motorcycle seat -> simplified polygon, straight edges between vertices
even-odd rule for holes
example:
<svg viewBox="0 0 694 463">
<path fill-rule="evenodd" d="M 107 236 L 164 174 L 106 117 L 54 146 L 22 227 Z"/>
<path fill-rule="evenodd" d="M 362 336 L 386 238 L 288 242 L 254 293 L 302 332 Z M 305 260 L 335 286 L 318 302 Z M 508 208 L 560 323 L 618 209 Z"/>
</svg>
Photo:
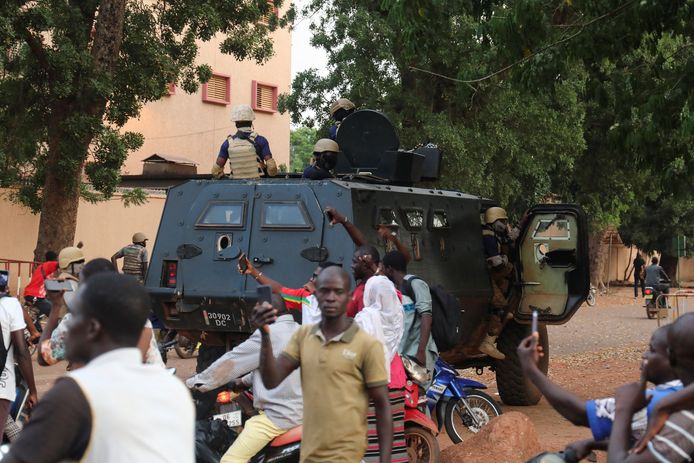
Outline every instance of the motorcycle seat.
<svg viewBox="0 0 694 463">
<path fill-rule="evenodd" d="M 277 437 L 271 441 L 270 446 L 275 447 L 281 447 L 285 445 L 301 441 L 302 437 L 302 426 L 300 425 L 289 430 L 283 434 Z"/>
</svg>

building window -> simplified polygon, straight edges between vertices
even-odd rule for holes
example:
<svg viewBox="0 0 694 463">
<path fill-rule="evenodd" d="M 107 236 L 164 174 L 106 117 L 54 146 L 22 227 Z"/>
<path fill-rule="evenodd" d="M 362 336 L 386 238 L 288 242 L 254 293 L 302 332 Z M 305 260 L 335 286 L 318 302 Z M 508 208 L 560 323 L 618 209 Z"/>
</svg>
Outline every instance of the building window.
<svg viewBox="0 0 694 463">
<path fill-rule="evenodd" d="M 214 73 L 213 74 L 209 81 L 202 86 L 202 99 L 204 102 L 216 104 L 226 105 L 230 104 L 230 76 Z"/>
<path fill-rule="evenodd" d="M 259 82 L 254 80 L 252 83 L 252 108 L 257 111 L 273 113 L 277 111 L 278 89 L 275 85 Z"/>
</svg>

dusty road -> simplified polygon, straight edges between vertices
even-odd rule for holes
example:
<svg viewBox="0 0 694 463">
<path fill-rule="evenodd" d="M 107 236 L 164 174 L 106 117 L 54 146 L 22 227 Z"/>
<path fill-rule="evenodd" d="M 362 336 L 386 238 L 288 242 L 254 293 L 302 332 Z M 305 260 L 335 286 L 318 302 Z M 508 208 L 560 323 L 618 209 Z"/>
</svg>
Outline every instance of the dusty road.
<svg viewBox="0 0 694 463">
<path fill-rule="evenodd" d="M 647 320 L 641 299 L 634 300 L 631 288 L 621 288 L 612 295 L 599 297 L 596 307 L 583 306 L 567 325 L 549 327 L 550 347 L 550 377 L 563 386 L 584 398 L 610 397 L 616 388 L 623 383 L 637 379 L 641 352 L 645 349 L 652 331 L 656 328 L 656 320 Z M 589 430 L 577 428 L 559 416 L 544 399 L 535 407 L 503 407 L 504 410 L 516 410 L 527 414 L 536 425 L 542 444 L 548 449 L 558 450 L 571 441 L 590 437 Z M 46 391 L 57 378 L 64 373 L 64 364 L 51 367 L 35 367 L 36 379 L 40 394 Z M 181 360 L 171 351 L 169 365 L 176 367 L 181 378 L 189 377 L 194 371 L 194 360 Z M 490 387 L 490 393 L 498 398 L 493 374 L 486 372 L 480 379 Z M 439 440 L 443 449 L 451 444 L 446 436 L 442 435 Z M 475 377 L 475 373 L 469 369 L 465 374 Z"/>
</svg>

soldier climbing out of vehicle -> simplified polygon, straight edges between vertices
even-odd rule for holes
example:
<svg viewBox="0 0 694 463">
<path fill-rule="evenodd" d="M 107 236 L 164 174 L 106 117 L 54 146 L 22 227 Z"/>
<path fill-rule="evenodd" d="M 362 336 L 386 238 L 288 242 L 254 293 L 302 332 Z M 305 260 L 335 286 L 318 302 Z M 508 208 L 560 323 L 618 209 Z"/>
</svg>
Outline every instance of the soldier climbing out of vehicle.
<svg viewBox="0 0 694 463">
<path fill-rule="evenodd" d="M 236 124 L 237 132 L 233 135 L 229 135 L 220 148 L 217 159 L 213 165 L 211 172 L 214 179 L 220 179 L 224 177 L 224 167 L 228 159 L 231 169 L 231 177 L 237 179 L 250 179 L 276 175 L 278 171 L 276 161 L 273 159 L 268 140 L 254 131 L 252 126 L 255 119 L 255 113 L 249 105 L 235 105 L 231 113 L 231 120 Z"/>
<path fill-rule="evenodd" d="M 280 295 L 284 301 L 288 310 L 293 314 L 294 311 L 301 311 L 301 323 L 304 325 L 320 323 L 321 318 L 320 311 L 315 293 L 316 289 L 315 284 L 316 279 L 324 269 L 331 267 L 341 267 L 341 265 L 333 262 L 326 261 L 319 264 L 307 282 L 300 288 L 289 288 L 258 271 L 252 264 L 244 253 L 239 258 L 237 269 L 243 275 L 248 275 L 254 278 L 260 284 L 270 286 L 273 293 Z"/>
<path fill-rule="evenodd" d="M 497 349 L 495 343 L 505 321 L 512 316 L 509 307 L 509 301 L 508 297 L 513 276 L 513 265 L 509 260 L 514 242 L 518 235 L 517 229 L 509 230 L 507 211 L 500 207 L 490 207 L 485 211 L 484 218 L 485 224 L 482 228 L 482 235 L 485 254 L 493 291 L 489 326 L 487 331 L 487 335 L 478 348 L 481 352 L 499 360 L 505 359 L 505 355 Z"/>
<path fill-rule="evenodd" d="M 306 167 L 303 173 L 303 178 L 307 178 L 313 180 L 321 180 L 334 177 L 331 171 L 336 167 L 338 153 L 340 149 L 337 143 L 330 139 L 325 138 L 318 140 L 314 146 L 313 153 L 313 158 L 310 165 Z"/>
<path fill-rule="evenodd" d="M 354 112 L 356 108 L 353 102 L 346 98 L 340 98 L 331 105 L 330 110 L 331 117 L 336 121 L 329 129 L 329 139 L 336 140 L 338 130 L 342 122 L 346 117 Z"/>
</svg>

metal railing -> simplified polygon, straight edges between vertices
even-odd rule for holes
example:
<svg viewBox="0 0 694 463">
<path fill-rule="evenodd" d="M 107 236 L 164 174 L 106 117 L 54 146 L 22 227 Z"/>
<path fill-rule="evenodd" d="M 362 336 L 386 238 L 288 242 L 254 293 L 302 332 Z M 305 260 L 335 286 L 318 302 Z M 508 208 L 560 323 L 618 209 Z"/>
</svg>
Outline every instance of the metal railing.
<svg viewBox="0 0 694 463">
<path fill-rule="evenodd" d="M 669 319 L 669 323 L 673 322 L 681 315 L 690 311 L 690 300 L 694 298 L 694 290 L 690 289 L 682 289 L 671 294 L 663 293 L 658 295 L 655 301 L 655 306 L 659 311 L 657 318 L 658 327 L 661 325 L 661 319 L 665 318 Z M 666 311 L 665 317 L 660 316 L 661 310 Z M 665 307 L 660 308 L 661 301 L 665 302 Z M 670 300 L 674 300 L 674 304 L 670 304 Z"/>
<path fill-rule="evenodd" d="M 11 295 L 21 296 L 23 289 L 22 283 L 24 280 L 27 284 L 30 281 L 32 273 L 41 262 L 8 259 L 0 258 L 0 268 L 9 272 L 9 287 Z"/>
</svg>

